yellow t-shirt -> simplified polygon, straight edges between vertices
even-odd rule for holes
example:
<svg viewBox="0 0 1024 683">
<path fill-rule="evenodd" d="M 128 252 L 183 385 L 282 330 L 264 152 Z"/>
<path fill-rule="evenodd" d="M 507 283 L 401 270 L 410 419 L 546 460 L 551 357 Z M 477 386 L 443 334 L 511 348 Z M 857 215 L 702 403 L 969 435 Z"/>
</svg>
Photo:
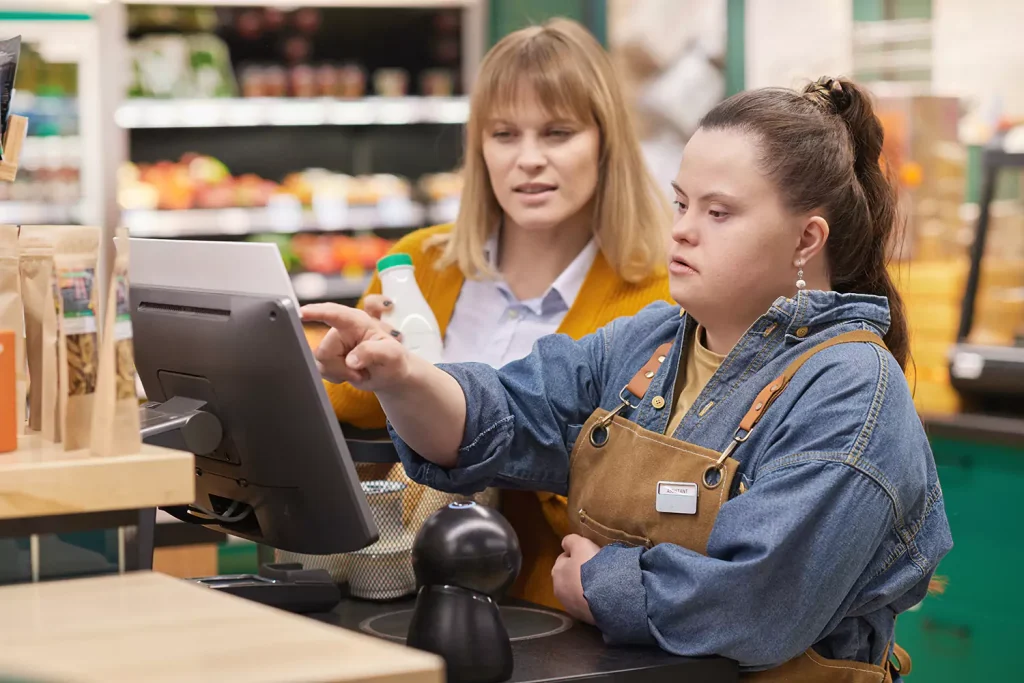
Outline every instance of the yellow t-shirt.
<svg viewBox="0 0 1024 683">
<path fill-rule="evenodd" d="M 698 324 L 693 341 L 688 344 L 685 354 L 680 363 L 684 370 L 682 377 L 678 377 L 674 389 L 676 395 L 673 404 L 673 412 L 665 433 L 670 436 L 675 432 L 687 412 L 707 383 L 727 356 L 714 353 L 704 346 L 704 329 Z"/>
</svg>

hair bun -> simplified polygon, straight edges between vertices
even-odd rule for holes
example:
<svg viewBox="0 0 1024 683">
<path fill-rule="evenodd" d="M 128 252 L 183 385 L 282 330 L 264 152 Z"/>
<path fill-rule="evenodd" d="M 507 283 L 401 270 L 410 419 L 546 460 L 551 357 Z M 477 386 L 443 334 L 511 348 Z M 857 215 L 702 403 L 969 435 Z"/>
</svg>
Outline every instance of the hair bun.
<svg viewBox="0 0 1024 683">
<path fill-rule="evenodd" d="M 852 103 L 852 94 L 850 88 L 846 88 L 840 79 L 824 76 L 808 86 L 804 89 L 804 96 L 830 113 L 842 115 Z"/>
</svg>

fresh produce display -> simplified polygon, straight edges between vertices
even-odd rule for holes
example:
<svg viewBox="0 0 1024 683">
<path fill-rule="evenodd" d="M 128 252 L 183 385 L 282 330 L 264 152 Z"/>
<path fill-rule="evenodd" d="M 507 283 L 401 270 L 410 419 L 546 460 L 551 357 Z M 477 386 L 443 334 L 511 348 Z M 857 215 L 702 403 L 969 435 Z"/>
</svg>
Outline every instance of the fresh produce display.
<svg viewBox="0 0 1024 683">
<path fill-rule="evenodd" d="M 378 205 L 386 199 L 413 200 L 413 185 L 404 178 L 386 174 L 351 176 L 322 169 L 311 169 L 286 175 L 280 183 L 251 174 L 234 176 L 222 162 L 210 156 L 188 153 L 176 162 L 163 161 L 152 164 L 125 163 L 119 171 L 119 205 L 126 210 L 167 210 L 249 208 L 266 207 L 275 195 L 287 195 L 295 198 L 303 207 L 312 208 L 318 202 L 340 202 L 350 206 Z M 442 173 L 423 176 L 417 185 L 425 200 L 435 202 L 458 195 L 462 188 L 458 174 Z"/>
<path fill-rule="evenodd" d="M 431 202 L 438 203 L 447 200 L 457 200 L 461 194 L 463 185 L 461 174 L 452 172 L 426 174 L 418 181 L 418 188 L 422 196 Z"/>
<path fill-rule="evenodd" d="M 225 208 L 236 207 L 249 208 L 266 206 L 271 196 L 280 186 L 276 183 L 251 174 L 233 177 L 222 163 L 211 157 L 187 153 L 177 162 L 164 161 L 153 164 L 124 164 L 119 171 L 118 202 L 125 210 L 142 209 L 183 210 L 197 208 Z"/>
<path fill-rule="evenodd" d="M 300 234 L 296 235 L 256 235 L 249 237 L 250 241 L 276 243 L 280 249 L 286 267 L 290 273 L 312 272 L 327 275 L 340 275 L 347 279 L 360 280 L 372 272 L 377 261 L 392 248 L 394 241 L 371 234 L 352 235 L 338 234 Z"/>
</svg>

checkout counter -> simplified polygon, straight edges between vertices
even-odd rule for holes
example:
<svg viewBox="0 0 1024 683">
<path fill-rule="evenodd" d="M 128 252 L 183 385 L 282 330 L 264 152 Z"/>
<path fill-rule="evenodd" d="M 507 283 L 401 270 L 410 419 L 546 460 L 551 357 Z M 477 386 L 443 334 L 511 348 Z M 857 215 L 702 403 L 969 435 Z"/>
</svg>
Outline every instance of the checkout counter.
<svg viewBox="0 0 1024 683">
<path fill-rule="evenodd" d="M 38 539 L 29 543 L 30 582 L 0 587 L 4 618 L 0 631 L 0 674 L 43 681 L 298 681 L 394 681 L 398 683 L 440 683 L 445 677 L 442 658 L 403 645 L 414 600 L 374 602 L 343 598 L 338 586 L 309 572 L 183 580 L 146 571 L 152 556 L 152 517 L 158 507 L 184 522 L 284 550 L 314 554 L 351 552 L 377 540 L 377 526 L 303 334 L 290 284 L 275 246 L 134 240 L 131 298 L 137 369 L 151 403 L 143 412 L 144 449 L 137 455 L 105 459 L 32 442 L 16 453 L 0 456 L 0 536 L 20 537 L 107 528 L 116 540 L 113 567 L 97 565 L 94 577 L 40 581 Z M 557 612 L 523 604 L 501 606 L 512 645 L 514 681 L 554 681 L 595 678 L 610 683 L 639 683 L 652 677 L 700 683 L 726 683 L 739 679 L 736 663 L 719 658 L 695 659 L 676 657 L 654 648 L 608 648 L 597 630 Z M 217 265 L 233 262 L 230 277 Z"/>
</svg>

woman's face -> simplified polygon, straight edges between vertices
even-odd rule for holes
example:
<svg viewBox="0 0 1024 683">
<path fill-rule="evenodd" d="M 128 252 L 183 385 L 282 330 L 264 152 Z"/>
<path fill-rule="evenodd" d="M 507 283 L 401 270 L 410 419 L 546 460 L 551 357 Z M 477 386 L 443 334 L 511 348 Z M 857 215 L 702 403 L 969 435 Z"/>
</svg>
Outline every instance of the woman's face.
<svg viewBox="0 0 1024 683">
<path fill-rule="evenodd" d="M 675 300 L 705 326 L 750 324 L 770 307 L 778 296 L 791 296 L 795 290 L 795 260 L 801 237 L 803 221 L 786 208 L 777 189 L 761 171 L 760 148 L 755 137 L 739 130 L 701 130 L 688 141 L 674 186 L 676 194 L 676 210 L 670 247 L 670 291 Z"/>
<path fill-rule="evenodd" d="M 600 137 L 596 124 L 563 119 L 549 114 L 530 93 L 511 110 L 497 111 L 484 127 L 482 150 L 493 191 L 507 218 L 526 230 L 547 230 L 557 228 L 572 219 L 586 220 L 589 227 L 590 204 L 597 186 Z"/>
</svg>

